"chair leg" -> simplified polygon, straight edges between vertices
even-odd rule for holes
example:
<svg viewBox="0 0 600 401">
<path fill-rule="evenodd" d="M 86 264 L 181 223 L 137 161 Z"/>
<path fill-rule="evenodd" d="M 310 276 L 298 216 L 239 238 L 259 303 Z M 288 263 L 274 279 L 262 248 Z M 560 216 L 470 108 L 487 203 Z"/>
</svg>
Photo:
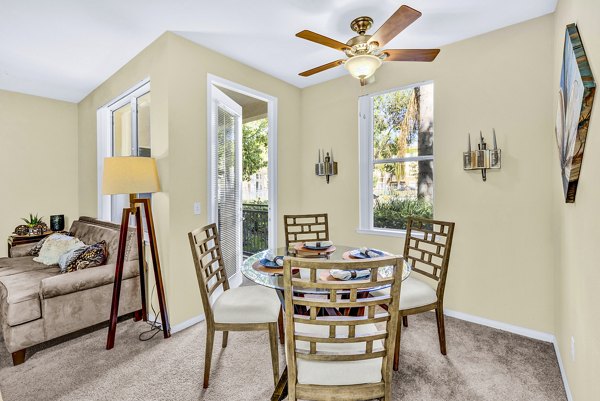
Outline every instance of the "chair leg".
<svg viewBox="0 0 600 401">
<path fill-rule="evenodd" d="M 285 344 L 284 324 L 283 309 L 282 307 L 279 312 L 278 323 L 279 338 L 281 345 Z"/>
<path fill-rule="evenodd" d="M 443 355 L 447 355 L 446 348 L 445 330 L 444 323 L 444 319 L 443 308 L 440 304 L 435 311 L 438 330 L 439 341 L 440 347 L 440 351 Z"/>
<path fill-rule="evenodd" d="M 394 371 L 398 371 L 399 367 L 399 352 L 400 348 L 401 336 L 402 323 L 398 319 L 397 328 L 397 333 L 395 341 L 394 354 L 393 369 Z"/>
<path fill-rule="evenodd" d="M 222 344 L 222 348 L 223 348 L 227 347 L 228 341 L 228 331 L 223 331 Z"/>
<path fill-rule="evenodd" d="M 207 334 L 205 350 L 204 378 L 203 388 L 208 388 L 211 365 L 211 361 L 214 341 L 215 331 L 212 329 L 207 329 Z"/>
<path fill-rule="evenodd" d="M 407 316 L 403 316 L 402 319 L 403 325 L 404 327 L 408 327 L 408 318 Z"/>
<path fill-rule="evenodd" d="M 279 380 L 279 354 L 277 340 L 277 323 L 273 322 L 274 323 L 269 323 L 269 336 L 271 353 L 273 376 L 275 387 Z"/>
<path fill-rule="evenodd" d="M 23 349 L 12 353 L 12 356 L 13 366 L 16 366 L 21 364 L 25 362 L 26 349 Z"/>
</svg>

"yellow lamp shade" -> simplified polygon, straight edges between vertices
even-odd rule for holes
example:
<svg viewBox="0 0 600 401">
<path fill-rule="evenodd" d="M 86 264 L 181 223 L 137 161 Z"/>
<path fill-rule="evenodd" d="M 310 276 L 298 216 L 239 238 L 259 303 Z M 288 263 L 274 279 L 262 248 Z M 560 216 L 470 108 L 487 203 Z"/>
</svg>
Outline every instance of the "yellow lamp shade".
<svg viewBox="0 0 600 401">
<path fill-rule="evenodd" d="M 102 189 L 103 195 L 124 194 L 151 193 L 160 192 L 160 186 L 155 159 L 146 157 L 110 157 L 104 159 L 103 184 Z"/>
</svg>

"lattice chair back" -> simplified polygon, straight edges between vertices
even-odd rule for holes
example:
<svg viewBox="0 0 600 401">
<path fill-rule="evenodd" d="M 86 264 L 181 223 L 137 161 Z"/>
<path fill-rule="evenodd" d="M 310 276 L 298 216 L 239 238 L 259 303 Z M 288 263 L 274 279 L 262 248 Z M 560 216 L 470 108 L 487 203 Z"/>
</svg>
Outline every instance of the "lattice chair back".
<svg viewBox="0 0 600 401">
<path fill-rule="evenodd" d="M 308 241 L 328 241 L 329 239 L 328 214 L 323 214 L 288 215 L 284 215 L 285 238 L 287 250 L 288 248 L 296 243 Z"/>
<path fill-rule="evenodd" d="M 437 295 L 438 299 L 442 299 L 446 280 L 453 237 L 455 223 L 411 217 L 407 222 L 406 237 L 404 249 L 404 258 L 411 264 L 413 272 L 419 273 L 433 280 L 437 281 Z"/>
<path fill-rule="evenodd" d="M 404 263 L 402 257 L 387 257 L 374 260 L 340 261 L 335 262 L 302 258 L 286 257 L 284 261 L 284 273 L 286 328 L 286 348 L 291 399 L 323 399 L 330 394 L 348 394 L 348 399 L 371 399 L 391 394 L 391 379 L 394 345 L 396 335 L 401 282 Z M 329 274 L 330 269 L 351 270 L 370 270 L 370 275 L 365 279 L 342 281 L 334 280 Z M 368 293 L 383 286 L 391 286 L 390 294 L 367 298 Z M 298 295 L 297 291 L 319 288 L 324 295 Z M 378 274 L 378 269 L 387 266 L 394 273 L 385 278 Z M 299 268 L 302 274 L 292 274 L 292 267 Z M 349 310 L 360 311 L 357 316 L 350 316 Z M 388 305 L 387 312 L 378 305 Z M 347 385 L 354 385 L 351 392 Z"/>
<path fill-rule="evenodd" d="M 214 223 L 192 231 L 188 235 L 195 265 L 196 273 L 206 318 L 213 321 L 213 314 L 210 299 L 212 294 L 221 287 L 223 291 L 229 290 L 229 285 L 222 256 L 217 226 Z"/>
</svg>

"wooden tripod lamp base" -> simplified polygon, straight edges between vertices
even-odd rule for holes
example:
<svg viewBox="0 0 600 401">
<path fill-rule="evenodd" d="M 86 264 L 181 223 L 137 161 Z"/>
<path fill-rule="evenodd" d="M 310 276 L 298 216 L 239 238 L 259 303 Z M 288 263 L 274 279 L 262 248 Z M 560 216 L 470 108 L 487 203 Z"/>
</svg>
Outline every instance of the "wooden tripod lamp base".
<svg viewBox="0 0 600 401">
<path fill-rule="evenodd" d="M 113 292 L 106 349 L 110 350 L 114 347 L 121 289 L 130 216 L 135 216 L 135 221 L 139 260 L 139 269 L 141 300 L 141 318 L 145 321 L 147 317 L 144 259 L 143 230 L 140 204 L 144 209 L 149 238 L 149 243 L 160 311 L 161 325 L 165 340 L 171 336 L 164 289 L 153 220 L 150 199 L 138 198 L 134 195 L 130 195 L 130 208 L 124 208 L 121 222 Z M 112 157 L 104 159 L 103 188 L 103 194 L 108 195 L 130 193 L 151 193 L 160 191 L 155 159 L 143 157 Z M 140 317 L 137 313 L 135 318 L 139 320 Z"/>
</svg>

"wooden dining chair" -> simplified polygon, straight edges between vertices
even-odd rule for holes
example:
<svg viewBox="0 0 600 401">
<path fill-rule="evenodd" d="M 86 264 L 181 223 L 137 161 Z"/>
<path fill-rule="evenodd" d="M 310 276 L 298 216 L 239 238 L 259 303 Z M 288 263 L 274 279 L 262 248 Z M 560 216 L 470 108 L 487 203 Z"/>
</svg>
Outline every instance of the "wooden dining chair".
<svg viewBox="0 0 600 401">
<path fill-rule="evenodd" d="M 188 236 L 192 252 L 206 320 L 207 328 L 203 387 L 208 388 L 215 331 L 223 331 L 222 345 L 224 349 L 227 345 L 229 331 L 257 331 L 266 330 L 269 334 L 273 376 L 276 385 L 279 379 L 279 366 L 277 336 L 277 324 L 281 303 L 275 291 L 259 285 L 230 288 L 221 253 L 220 242 L 217 226 L 213 223 L 189 233 Z M 216 298 L 211 304 L 211 295 Z"/>
<path fill-rule="evenodd" d="M 284 215 L 285 240 L 286 248 L 288 251 L 291 246 L 299 242 L 312 241 L 328 241 L 329 237 L 328 214 L 325 213 L 321 214 L 288 215 Z"/>
<path fill-rule="evenodd" d="M 408 316 L 433 310 L 435 310 L 438 332 L 440 352 L 446 356 L 446 345 L 443 306 L 444 294 L 454 230 L 455 223 L 411 217 L 407 222 L 406 237 L 404 247 L 404 259 L 409 262 L 412 267 L 411 276 L 404 281 L 402 295 L 400 299 L 400 313 L 404 327 L 408 326 Z M 394 357 L 394 370 L 398 370 L 401 333 L 400 321 L 399 320 L 397 333 Z M 383 291 L 376 291 L 374 295 L 379 296 Z M 434 288 L 425 281 L 433 281 Z"/>
<path fill-rule="evenodd" d="M 403 262 L 402 258 L 387 257 L 369 261 L 333 261 L 286 257 L 284 261 L 285 312 L 286 316 L 286 346 L 289 400 L 370 400 L 376 398 L 391 400 L 392 356 L 396 331 Z M 323 274 L 328 275 L 329 269 L 355 270 L 371 269 L 370 278 L 363 280 L 338 281 L 324 278 Z M 393 297 L 390 293 L 374 298 L 360 296 L 381 285 L 391 285 Z M 329 296 L 294 295 L 294 291 L 319 288 Z M 347 316 L 339 311 L 347 308 L 364 308 L 361 316 Z M 392 266 L 393 274 L 387 279 L 377 274 L 379 267 Z M 292 275 L 292 267 L 308 270 L 307 279 L 298 274 Z M 377 308 L 379 304 L 387 305 L 387 311 Z"/>
</svg>

